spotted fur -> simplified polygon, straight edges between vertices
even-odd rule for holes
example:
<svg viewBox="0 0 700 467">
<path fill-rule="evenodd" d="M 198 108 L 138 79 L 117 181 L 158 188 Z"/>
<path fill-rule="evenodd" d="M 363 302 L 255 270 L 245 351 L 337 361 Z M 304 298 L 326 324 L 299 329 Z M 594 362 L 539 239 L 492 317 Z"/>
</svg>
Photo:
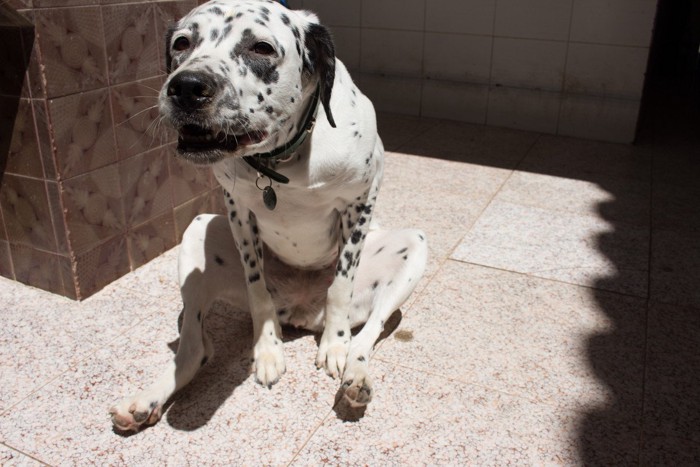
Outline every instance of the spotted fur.
<svg viewBox="0 0 700 467">
<path fill-rule="evenodd" d="M 181 334 L 177 355 L 156 381 L 140 393 L 121 401 L 111 409 L 113 423 L 118 429 L 133 430 L 159 420 L 166 399 L 192 379 L 199 368 L 211 359 L 213 349 L 202 327 L 213 301 L 223 299 L 251 313 L 254 333 L 252 362 L 254 377 L 265 387 L 276 383 L 285 371 L 281 325 L 292 325 L 321 333 L 315 364 L 333 377 L 339 377 L 346 402 L 362 407 L 372 399 L 373 391 L 368 365 L 371 351 L 388 318 L 411 294 L 426 265 L 427 246 L 424 234 L 415 230 L 388 231 L 370 228 L 383 173 L 383 147 L 377 131 L 373 106 L 354 84 L 343 63 L 336 59 L 332 38 L 313 13 L 287 10 L 276 2 L 260 0 L 217 0 L 198 6 L 171 28 L 166 35 L 166 64 L 170 74 L 160 94 L 160 112 L 180 133 L 181 140 L 194 128 L 223 140 L 201 145 L 178 143 L 178 156 L 193 163 L 210 166 L 224 193 L 227 216 L 198 215 L 185 233 L 180 249 L 179 272 L 183 303 Z M 295 152 L 273 160 L 259 159 L 261 163 L 289 178 L 287 185 L 260 176 L 240 157 L 272 150 L 288 142 L 302 129 L 302 121 L 316 89 L 321 94 L 314 129 Z M 269 186 L 277 193 L 277 207 L 271 212 L 263 202 L 261 188 Z M 350 329 L 363 324 L 362 330 L 354 337 Z"/>
</svg>

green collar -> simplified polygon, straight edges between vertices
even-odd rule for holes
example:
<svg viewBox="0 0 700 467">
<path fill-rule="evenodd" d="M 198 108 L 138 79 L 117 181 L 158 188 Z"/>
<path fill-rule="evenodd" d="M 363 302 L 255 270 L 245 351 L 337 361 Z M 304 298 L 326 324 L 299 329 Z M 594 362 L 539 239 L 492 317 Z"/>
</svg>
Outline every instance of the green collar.
<svg viewBox="0 0 700 467">
<path fill-rule="evenodd" d="M 243 157 L 244 161 L 252 167 L 258 172 L 279 183 L 287 184 L 290 180 L 283 175 L 263 165 L 259 159 L 271 159 L 288 156 L 294 152 L 303 144 L 307 137 L 312 131 L 316 121 L 320 92 L 320 87 L 317 87 L 311 98 L 311 102 L 307 108 L 304 121 L 298 133 L 289 141 L 283 145 L 274 149 L 270 152 L 260 153 Z"/>
</svg>

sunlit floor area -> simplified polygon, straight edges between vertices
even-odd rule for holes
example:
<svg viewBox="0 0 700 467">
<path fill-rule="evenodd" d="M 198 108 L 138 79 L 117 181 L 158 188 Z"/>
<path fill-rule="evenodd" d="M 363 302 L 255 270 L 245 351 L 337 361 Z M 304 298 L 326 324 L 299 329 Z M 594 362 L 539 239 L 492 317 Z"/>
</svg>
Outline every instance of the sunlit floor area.
<svg viewBox="0 0 700 467">
<path fill-rule="evenodd" d="M 699 465 L 700 459 L 700 227 L 697 141 L 649 141 L 636 145 L 619 145 L 453 122 L 380 114 L 380 131 L 387 150 L 385 172 L 375 217 L 382 228 L 417 227 L 427 232 L 430 249 L 428 268 L 415 293 L 390 322 L 389 333 L 377 343 L 370 364 L 376 395 L 365 411 L 351 411 L 337 400 L 339 384 L 314 366 L 317 344 L 315 335 L 288 330 L 285 336 L 286 374 L 271 390 L 257 385 L 249 374 L 252 322 L 247 315 L 217 304 L 206 324 L 217 353 L 194 380 L 171 401 L 161 422 L 127 437 L 113 431 L 108 413 L 109 405 L 149 383 L 172 356 L 177 344 L 177 317 L 182 307 L 176 277 L 178 247 L 79 303 L 3 279 L 0 283 L 0 443 L 0 465 L 13 465 L 373 465 Z"/>
</svg>

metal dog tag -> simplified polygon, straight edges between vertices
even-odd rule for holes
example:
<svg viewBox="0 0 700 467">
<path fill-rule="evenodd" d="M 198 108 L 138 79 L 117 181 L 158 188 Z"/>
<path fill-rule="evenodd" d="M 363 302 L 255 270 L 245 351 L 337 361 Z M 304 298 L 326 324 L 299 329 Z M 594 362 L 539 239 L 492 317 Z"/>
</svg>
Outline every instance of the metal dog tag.
<svg viewBox="0 0 700 467">
<path fill-rule="evenodd" d="M 266 207 L 271 211 L 275 209 L 277 203 L 277 199 L 276 194 L 272 186 L 268 186 L 263 189 L 263 201 Z"/>
</svg>

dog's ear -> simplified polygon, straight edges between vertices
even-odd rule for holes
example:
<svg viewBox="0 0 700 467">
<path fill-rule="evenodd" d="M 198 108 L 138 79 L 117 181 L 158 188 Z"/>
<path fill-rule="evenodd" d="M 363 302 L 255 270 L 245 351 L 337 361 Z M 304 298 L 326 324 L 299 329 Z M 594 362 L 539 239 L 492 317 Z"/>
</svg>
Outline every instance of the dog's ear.
<svg viewBox="0 0 700 467">
<path fill-rule="evenodd" d="M 304 65 L 307 70 L 312 74 L 316 73 L 319 78 L 321 97 L 321 102 L 323 106 L 328 120 L 331 126 L 335 128 L 336 126 L 330 107 L 330 102 L 333 85 L 335 77 L 335 51 L 333 42 L 329 31 L 323 26 L 317 23 L 312 22 L 306 27 L 305 42 L 305 46 L 307 52 Z"/>
<path fill-rule="evenodd" d="M 174 26 L 170 26 L 166 32 L 165 41 L 165 57 L 166 73 L 170 75 L 172 62 L 172 57 L 170 51 L 172 38 L 175 30 Z"/>
</svg>

